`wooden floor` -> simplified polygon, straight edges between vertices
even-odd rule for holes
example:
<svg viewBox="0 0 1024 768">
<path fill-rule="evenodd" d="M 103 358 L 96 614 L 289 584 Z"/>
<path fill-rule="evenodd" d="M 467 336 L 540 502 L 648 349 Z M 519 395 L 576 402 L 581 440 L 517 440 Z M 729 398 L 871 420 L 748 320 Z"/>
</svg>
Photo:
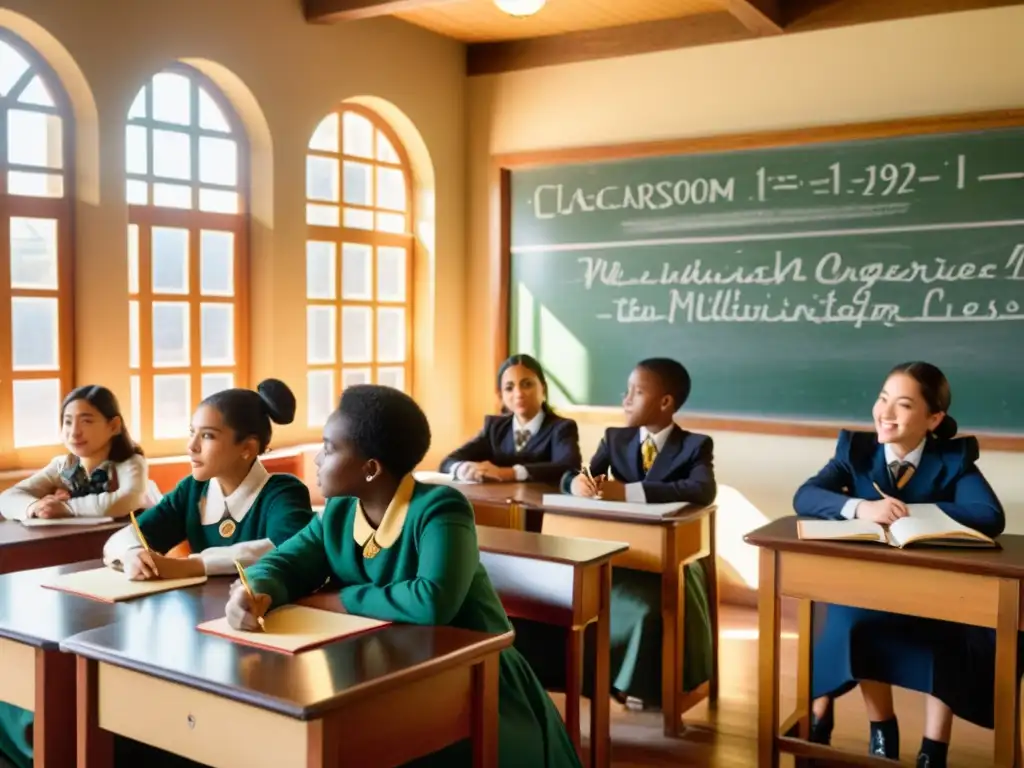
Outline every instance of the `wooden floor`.
<svg viewBox="0 0 1024 768">
<path fill-rule="evenodd" d="M 720 700 L 716 711 L 710 713 L 704 703 L 683 718 L 688 727 L 682 739 L 663 738 L 660 712 L 629 711 L 612 701 L 612 760 L 614 768 L 639 768 L 643 766 L 712 766 L 716 768 L 753 768 L 756 764 L 757 626 L 756 611 L 722 606 L 722 616 Z M 949 763 L 950 767 L 971 768 L 992 764 L 992 732 L 958 720 L 954 724 Z M 868 724 L 859 693 L 855 690 L 836 703 L 836 728 L 832 739 L 835 746 L 856 751 L 866 751 Z M 902 762 L 912 766 L 920 743 L 923 724 L 923 699 L 919 694 L 903 691 L 896 691 L 896 709 L 900 721 Z M 795 698 L 795 624 L 789 621 L 784 627 L 782 646 L 783 691 L 782 706 L 783 718 L 791 712 Z M 589 710 L 585 709 L 580 719 L 589 724 Z M 784 756 L 782 766 L 793 766 L 792 760 Z M 561 706 L 564 698 L 555 694 L 555 701 Z"/>
</svg>

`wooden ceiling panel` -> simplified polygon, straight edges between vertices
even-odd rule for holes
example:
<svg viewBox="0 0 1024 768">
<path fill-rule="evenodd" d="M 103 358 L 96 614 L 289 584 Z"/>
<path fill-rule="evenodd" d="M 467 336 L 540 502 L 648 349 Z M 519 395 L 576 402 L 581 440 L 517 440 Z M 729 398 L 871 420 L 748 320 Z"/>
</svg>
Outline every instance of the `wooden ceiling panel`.
<svg viewBox="0 0 1024 768">
<path fill-rule="evenodd" d="M 722 0 L 549 0 L 541 11 L 531 17 L 513 17 L 499 10 L 492 0 L 451 0 L 434 5 L 429 5 L 394 14 L 399 18 L 449 37 L 472 43 L 520 39 L 615 27 L 722 11 Z"/>
</svg>

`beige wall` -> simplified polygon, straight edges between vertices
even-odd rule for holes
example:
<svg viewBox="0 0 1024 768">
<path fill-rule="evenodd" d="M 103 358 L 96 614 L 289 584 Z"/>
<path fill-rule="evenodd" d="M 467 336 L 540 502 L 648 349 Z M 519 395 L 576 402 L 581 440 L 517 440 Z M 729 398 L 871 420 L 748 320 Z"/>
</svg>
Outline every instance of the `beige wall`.
<svg viewBox="0 0 1024 768">
<path fill-rule="evenodd" d="M 897 22 L 562 66 L 469 80 L 469 265 L 467 349 L 465 432 L 476 429 L 493 400 L 493 343 L 489 301 L 492 276 L 488 246 L 488 160 L 491 153 L 631 142 L 1024 106 L 1024 8 L 1018 7 Z M 714 434 L 719 481 L 739 490 L 765 516 L 773 518 L 790 513 L 793 490 L 831 456 L 832 440 L 775 437 L 724 432 Z M 987 452 L 981 464 L 1008 509 L 1010 531 L 1024 532 L 1024 454 Z M 743 533 L 760 522 L 757 512 L 737 502 L 719 517 L 720 547 L 745 575 L 750 575 L 750 555 L 740 542 Z M 585 454 L 593 448 L 600 430 L 588 427 L 581 430 Z"/>
<path fill-rule="evenodd" d="M 341 26 L 308 25 L 297 0 L 178 0 L 174 3 L 130 0 L 8 0 L 0 21 L 32 42 L 56 68 L 75 103 L 79 170 L 76 249 L 76 331 L 77 381 L 104 382 L 128 400 L 127 289 L 124 184 L 124 122 L 130 102 L 147 77 L 178 58 L 197 65 L 221 85 L 247 124 L 252 150 L 253 201 L 252 308 L 252 384 L 271 374 L 291 384 L 300 400 L 296 424 L 275 434 L 276 446 L 307 439 L 314 434 L 305 429 L 304 254 L 305 147 L 316 124 L 339 101 L 355 98 L 383 113 L 404 140 L 416 166 L 418 218 L 415 394 L 432 416 L 439 451 L 459 437 L 457 426 L 441 416 L 461 395 L 464 214 L 464 46 L 397 21 L 384 19 Z M 446 379 L 432 374 L 431 368 L 456 372 Z"/>
</svg>

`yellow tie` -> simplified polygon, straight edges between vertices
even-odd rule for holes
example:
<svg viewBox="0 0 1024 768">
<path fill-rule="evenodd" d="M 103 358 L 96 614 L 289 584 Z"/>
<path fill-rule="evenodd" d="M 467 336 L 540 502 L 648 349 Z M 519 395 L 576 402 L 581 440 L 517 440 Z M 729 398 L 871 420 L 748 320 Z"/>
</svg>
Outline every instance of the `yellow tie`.
<svg viewBox="0 0 1024 768">
<path fill-rule="evenodd" d="M 658 452 L 654 440 L 649 436 L 644 442 L 642 446 L 642 460 L 643 470 L 645 474 L 649 472 L 655 461 Z"/>
</svg>

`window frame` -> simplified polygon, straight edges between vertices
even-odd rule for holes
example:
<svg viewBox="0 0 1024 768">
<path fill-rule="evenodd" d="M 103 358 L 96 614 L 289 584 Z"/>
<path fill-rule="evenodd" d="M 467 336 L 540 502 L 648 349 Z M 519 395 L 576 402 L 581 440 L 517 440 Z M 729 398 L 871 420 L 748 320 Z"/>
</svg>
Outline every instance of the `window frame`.
<svg viewBox="0 0 1024 768">
<path fill-rule="evenodd" d="M 30 110 L 57 115 L 61 119 L 62 193 L 61 197 L 38 197 L 7 194 L 7 172 L 9 168 L 7 142 L 8 97 L 4 97 L 0 115 L 0 207 L 0 267 L 6 268 L 6 280 L 0 282 L 0 423 L 0 469 L 15 469 L 44 466 L 65 449 L 59 437 L 60 412 L 52 414 L 59 441 L 48 445 L 16 447 L 14 441 L 14 382 L 20 380 L 55 379 L 59 381 L 61 402 L 75 385 L 75 299 L 74 268 L 75 264 L 74 213 L 76 199 L 75 136 L 75 117 L 72 103 L 60 77 L 41 53 L 9 28 L 0 28 L 0 39 L 18 52 L 30 66 L 13 87 L 38 75 L 44 82 L 55 106 L 51 108 L 33 105 Z M 43 218 L 57 220 L 57 290 L 15 288 L 11 286 L 10 263 L 11 259 L 10 222 L 11 217 Z M 13 371 L 13 339 L 12 298 L 19 296 L 57 298 L 57 370 Z"/>
<path fill-rule="evenodd" d="M 202 400 L 202 374 L 232 373 L 234 387 L 248 387 L 250 359 L 249 308 L 251 189 L 250 143 L 244 123 L 219 86 L 201 71 L 178 61 L 149 74 L 134 96 L 146 89 L 146 118 L 129 118 L 127 112 L 122 125 L 125 136 L 130 125 L 147 127 L 147 174 L 128 173 L 126 155 L 123 159 L 123 195 L 129 180 L 144 180 L 147 184 L 147 204 L 127 203 L 126 243 L 132 225 L 138 226 L 138 291 L 133 293 L 129 284 L 125 308 L 131 324 L 130 308 L 132 300 L 139 303 L 138 366 L 128 366 L 130 379 L 139 377 L 138 425 L 128 409 L 125 414 L 133 437 L 143 446 L 149 456 L 181 455 L 187 436 L 155 438 L 154 383 L 156 375 L 189 375 L 189 417 Z M 199 136 L 229 138 L 236 142 L 238 213 L 208 212 L 199 210 L 199 188 L 209 186 L 199 180 L 199 152 L 191 151 L 191 180 L 184 182 L 153 175 L 153 130 L 166 128 L 189 136 L 191 147 L 197 149 Z M 152 283 L 152 227 L 165 227 L 188 230 L 188 293 L 154 293 Z M 186 366 L 154 366 L 152 310 L 154 300 L 188 304 L 188 334 L 190 363 Z M 233 233 L 234 239 L 233 296 L 204 296 L 200 290 L 200 233 L 205 229 Z M 201 307 L 204 303 L 233 304 L 234 365 L 202 365 Z M 197 87 L 191 89 L 190 111 L 194 119 L 187 127 L 153 119 L 153 77 L 166 73 L 187 76 Z M 187 209 L 153 205 L 153 182 L 188 184 L 193 206 Z M 200 86 L 221 111 L 230 128 L 230 134 L 201 128 L 199 124 L 199 91 Z M 126 400 L 134 404 L 130 394 Z"/>
<path fill-rule="evenodd" d="M 304 247 L 303 257 L 304 324 L 307 342 L 303 352 L 305 375 L 306 406 L 304 415 L 305 429 L 319 438 L 317 426 L 309 424 L 311 411 L 309 377 L 312 372 L 327 371 L 332 372 L 336 404 L 343 389 L 343 374 L 346 369 L 370 369 L 370 382 L 377 382 L 380 368 L 403 368 L 403 392 L 413 393 L 413 375 L 415 280 L 414 269 L 416 242 L 414 184 L 412 165 L 403 142 L 388 123 L 372 110 L 357 104 L 342 102 L 323 115 L 317 125 L 332 114 L 338 115 L 339 131 L 339 152 L 312 149 L 308 146 L 313 134 L 308 137 L 303 159 L 313 156 L 337 160 L 339 164 L 339 226 L 308 224 L 306 204 L 328 204 L 308 197 L 308 170 L 304 175 L 303 216 L 307 223 L 304 245 L 310 242 L 327 242 L 335 245 L 334 299 L 309 298 L 307 287 L 308 258 Z M 344 202 L 344 163 L 347 159 L 374 167 L 400 168 L 404 176 L 406 231 L 401 233 L 345 227 L 343 210 L 347 207 L 360 210 L 387 211 L 376 206 L 363 206 Z M 374 158 L 369 158 L 344 154 L 344 115 L 348 111 L 364 118 L 389 141 L 399 160 L 398 164 L 379 160 L 376 156 L 376 132 L 374 136 Z M 342 351 L 343 337 L 341 319 L 343 307 L 371 307 L 371 359 L 365 363 L 343 363 Z M 371 298 L 366 300 L 343 298 L 343 247 L 345 243 L 368 245 L 373 248 Z M 404 360 L 399 363 L 381 363 L 378 358 L 376 308 L 394 306 L 405 310 L 405 341 Z M 401 302 L 382 302 L 377 298 L 379 281 L 376 253 L 377 246 L 404 248 L 405 252 L 405 299 Z M 334 307 L 334 363 L 310 363 L 308 357 L 309 307 Z M 376 171 L 373 184 L 376 191 Z"/>
</svg>

